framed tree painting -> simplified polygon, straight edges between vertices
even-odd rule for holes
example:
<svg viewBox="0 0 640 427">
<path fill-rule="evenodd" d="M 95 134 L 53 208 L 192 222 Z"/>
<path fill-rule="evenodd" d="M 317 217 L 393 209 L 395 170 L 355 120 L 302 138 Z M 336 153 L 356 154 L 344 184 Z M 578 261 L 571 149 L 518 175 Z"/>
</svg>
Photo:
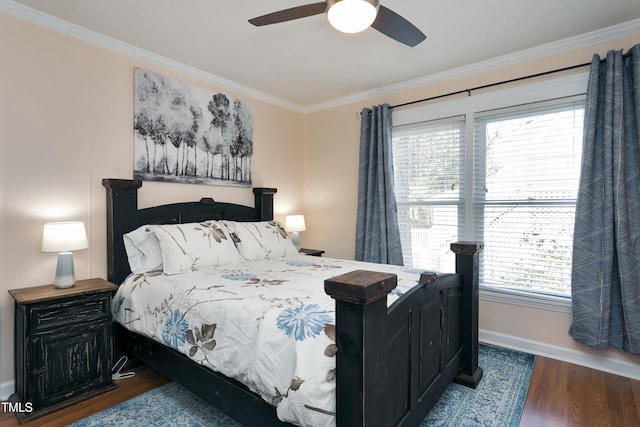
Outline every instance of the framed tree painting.
<svg viewBox="0 0 640 427">
<path fill-rule="evenodd" d="M 251 106 L 237 99 L 136 67 L 134 71 L 134 179 L 220 185 L 252 186 L 253 127 L 253 118 Z"/>
</svg>

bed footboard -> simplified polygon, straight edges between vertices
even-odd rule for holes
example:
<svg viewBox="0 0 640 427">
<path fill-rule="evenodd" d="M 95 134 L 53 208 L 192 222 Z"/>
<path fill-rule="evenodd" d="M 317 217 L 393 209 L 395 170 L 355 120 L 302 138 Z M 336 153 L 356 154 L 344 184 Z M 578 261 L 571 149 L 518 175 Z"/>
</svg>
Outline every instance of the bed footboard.
<svg viewBox="0 0 640 427">
<path fill-rule="evenodd" d="M 462 285 L 461 329 L 462 369 L 456 377 L 455 382 L 475 389 L 482 377 L 483 371 L 478 365 L 479 290 L 479 253 L 483 247 L 482 243 L 466 242 L 451 243 L 451 249 L 456 255 L 456 274 L 461 276 Z"/>
<path fill-rule="evenodd" d="M 336 342 L 338 349 L 336 364 L 336 426 L 418 426 L 452 380 L 475 389 L 482 376 L 482 370 L 478 366 L 478 253 L 483 245 L 476 243 L 458 242 L 450 246 L 456 254 L 456 274 L 423 273 L 418 285 L 397 300 L 391 307 L 387 308 L 387 294 L 397 286 L 397 277 L 391 274 L 359 270 L 325 280 L 325 291 L 336 300 Z"/>
</svg>

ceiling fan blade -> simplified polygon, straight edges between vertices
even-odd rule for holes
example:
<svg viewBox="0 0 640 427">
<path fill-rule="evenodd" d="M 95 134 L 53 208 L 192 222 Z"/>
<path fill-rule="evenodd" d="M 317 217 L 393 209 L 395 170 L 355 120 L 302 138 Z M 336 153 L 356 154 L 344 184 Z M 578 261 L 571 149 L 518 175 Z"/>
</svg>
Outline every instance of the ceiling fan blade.
<svg viewBox="0 0 640 427">
<path fill-rule="evenodd" d="M 288 21 L 302 18 L 318 14 L 325 13 L 326 9 L 326 1 L 304 5 L 291 8 L 275 12 L 254 18 L 249 20 L 250 23 L 256 26 L 260 26 L 273 24 Z"/>
<path fill-rule="evenodd" d="M 414 47 L 426 39 L 426 36 L 416 27 L 407 20 L 384 6 L 380 5 L 377 16 L 371 27 L 391 38 L 410 47 Z"/>
</svg>

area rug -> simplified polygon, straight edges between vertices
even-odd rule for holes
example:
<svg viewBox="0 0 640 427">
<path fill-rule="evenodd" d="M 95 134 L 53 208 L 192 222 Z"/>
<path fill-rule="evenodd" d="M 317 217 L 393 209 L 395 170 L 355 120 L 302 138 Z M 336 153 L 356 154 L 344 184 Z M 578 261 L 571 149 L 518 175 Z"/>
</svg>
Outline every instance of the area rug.
<svg viewBox="0 0 640 427">
<path fill-rule="evenodd" d="M 512 350 L 485 345 L 479 345 L 479 365 L 484 371 L 483 379 L 475 390 L 456 384 L 450 384 L 436 404 L 422 423 L 420 427 L 443 426 L 465 426 L 517 427 L 523 410 L 535 359 L 533 355 Z"/>
<path fill-rule="evenodd" d="M 492 426 L 499 427 L 518 426 L 523 409 L 534 362 L 534 355 L 486 345 L 479 345 L 479 366 L 483 368 L 484 376 L 476 390 L 456 384 L 451 384 L 425 420 L 421 423 L 421 427 L 439 426 Z M 182 426 L 197 427 L 243 427 L 235 421 L 175 383 L 171 382 L 72 424 L 73 427 L 106 426 L 131 427 L 155 426 L 172 427 Z"/>
</svg>

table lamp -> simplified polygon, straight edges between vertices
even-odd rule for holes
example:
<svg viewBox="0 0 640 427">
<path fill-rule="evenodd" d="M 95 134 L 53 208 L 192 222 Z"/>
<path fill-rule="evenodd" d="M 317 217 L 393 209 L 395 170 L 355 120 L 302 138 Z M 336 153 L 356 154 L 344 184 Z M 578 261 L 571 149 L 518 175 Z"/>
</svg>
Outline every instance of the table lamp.
<svg viewBox="0 0 640 427">
<path fill-rule="evenodd" d="M 56 288 L 68 288 L 73 286 L 75 282 L 73 259 L 72 251 L 88 248 L 88 242 L 86 233 L 84 223 L 80 221 L 74 221 L 70 222 L 56 222 L 46 223 L 44 227 L 42 243 L 42 252 L 58 252 L 56 275 L 54 284 Z"/>
<path fill-rule="evenodd" d="M 304 217 L 303 215 L 289 215 L 285 217 L 285 230 L 292 233 L 292 239 L 295 246 L 298 251 L 300 250 L 299 237 L 299 231 L 305 231 L 306 229 Z"/>
</svg>

